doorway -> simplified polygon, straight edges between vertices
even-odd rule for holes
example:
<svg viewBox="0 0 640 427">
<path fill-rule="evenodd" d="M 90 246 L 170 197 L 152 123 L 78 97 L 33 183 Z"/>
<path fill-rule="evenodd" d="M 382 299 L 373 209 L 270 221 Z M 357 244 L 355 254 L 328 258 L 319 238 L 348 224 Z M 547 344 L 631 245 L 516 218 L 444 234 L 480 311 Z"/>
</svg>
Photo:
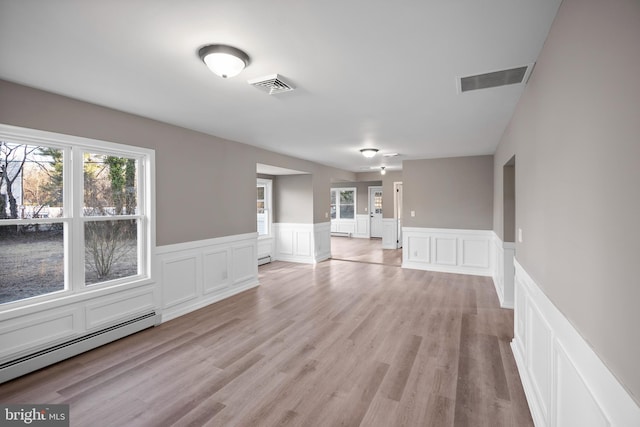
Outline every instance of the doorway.
<svg viewBox="0 0 640 427">
<path fill-rule="evenodd" d="M 501 257 L 498 261 L 498 266 L 502 266 L 500 273 L 503 277 L 497 281 L 502 295 L 499 295 L 501 306 L 505 308 L 513 308 L 514 300 L 515 269 L 514 264 L 516 245 L 516 159 L 514 155 L 503 167 L 503 239 Z"/>
<path fill-rule="evenodd" d="M 383 228 L 383 220 L 382 222 L 383 214 L 382 206 L 383 196 L 383 191 L 382 187 L 369 187 L 369 205 L 370 227 L 370 238 L 382 238 Z"/>
</svg>

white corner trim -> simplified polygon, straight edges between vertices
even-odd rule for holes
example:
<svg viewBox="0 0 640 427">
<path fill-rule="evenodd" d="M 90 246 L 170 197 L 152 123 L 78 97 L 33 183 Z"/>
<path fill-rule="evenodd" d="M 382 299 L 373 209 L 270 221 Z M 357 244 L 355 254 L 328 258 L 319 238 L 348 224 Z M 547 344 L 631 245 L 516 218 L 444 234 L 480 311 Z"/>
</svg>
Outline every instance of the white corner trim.
<svg viewBox="0 0 640 427">
<path fill-rule="evenodd" d="M 432 228 L 402 227 L 403 249 L 403 260 L 402 267 L 416 269 L 441 272 L 487 276 L 493 276 L 493 250 L 494 232 L 489 230 L 436 229 Z"/>
<path fill-rule="evenodd" d="M 589 426 L 640 426 L 640 408 L 579 333 L 555 306 L 516 260 L 515 265 L 515 316 L 514 339 L 511 345 L 534 421 L 537 427 Z"/>
</svg>

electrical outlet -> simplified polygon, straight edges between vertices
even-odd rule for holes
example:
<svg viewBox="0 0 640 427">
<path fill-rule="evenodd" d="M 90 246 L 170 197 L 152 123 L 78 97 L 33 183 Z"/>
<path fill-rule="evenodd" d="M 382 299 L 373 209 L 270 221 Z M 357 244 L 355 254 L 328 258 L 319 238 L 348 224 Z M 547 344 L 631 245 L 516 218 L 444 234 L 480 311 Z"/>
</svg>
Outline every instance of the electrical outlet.
<svg viewBox="0 0 640 427">
<path fill-rule="evenodd" d="M 415 217 L 415 211 L 413 210 L 410 212 L 411 216 L 411 217 Z"/>
<path fill-rule="evenodd" d="M 518 228 L 518 242 L 521 243 L 523 242 L 523 232 L 521 228 Z"/>
<path fill-rule="evenodd" d="M 325 218 L 328 218 L 329 215 L 328 212 L 325 212 Z"/>
</svg>

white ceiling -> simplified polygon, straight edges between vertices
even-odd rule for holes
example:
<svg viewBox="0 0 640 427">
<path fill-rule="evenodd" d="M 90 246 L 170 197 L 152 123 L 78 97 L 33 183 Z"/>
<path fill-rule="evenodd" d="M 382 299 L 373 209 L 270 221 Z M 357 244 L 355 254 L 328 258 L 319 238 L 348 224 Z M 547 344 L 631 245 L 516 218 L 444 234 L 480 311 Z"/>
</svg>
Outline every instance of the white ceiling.
<svg viewBox="0 0 640 427">
<path fill-rule="evenodd" d="M 492 154 L 523 90 L 522 84 L 457 94 L 456 78 L 535 63 L 561 0 L 223 0 L 103 0 L 0 0 L 0 78 L 207 133 L 352 171 L 370 170 L 371 166 L 387 164 L 389 170 L 398 167 L 406 159 Z M 230 44 L 247 52 L 252 62 L 239 76 L 225 81 L 211 73 L 196 55 L 197 48 L 212 43 Z M 292 92 L 271 96 L 247 84 L 248 80 L 278 72 L 298 88 Z M 381 149 L 380 153 L 397 152 L 402 156 L 386 159 L 378 155 L 372 160 L 364 159 L 357 150 L 369 146 Z"/>
</svg>

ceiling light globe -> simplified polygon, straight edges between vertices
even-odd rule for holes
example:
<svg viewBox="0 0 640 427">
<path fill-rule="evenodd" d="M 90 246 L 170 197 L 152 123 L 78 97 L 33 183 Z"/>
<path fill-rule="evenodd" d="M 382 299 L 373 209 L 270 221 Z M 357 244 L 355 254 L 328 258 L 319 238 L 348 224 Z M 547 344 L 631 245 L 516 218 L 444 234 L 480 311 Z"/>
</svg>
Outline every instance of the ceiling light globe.
<svg viewBox="0 0 640 427">
<path fill-rule="evenodd" d="M 212 53 L 205 56 L 204 61 L 208 68 L 215 74 L 223 78 L 233 77 L 239 74 L 245 67 L 245 63 L 239 58 L 230 54 L 224 53 Z"/>
<path fill-rule="evenodd" d="M 361 149 L 360 151 L 365 158 L 371 158 L 375 156 L 378 151 L 378 149 L 372 148 L 364 148 L 366 149 Z"/>
<path fill-rule="evenodd" d="M 202 60 L 213 73 L 223 78 L 228 78 L 238 75 L 249 63 L 249 56 L 244 52 L 231 46 L 225 45 L 208 45 L 199 49 L 198 54 Z"/>
</svg>

